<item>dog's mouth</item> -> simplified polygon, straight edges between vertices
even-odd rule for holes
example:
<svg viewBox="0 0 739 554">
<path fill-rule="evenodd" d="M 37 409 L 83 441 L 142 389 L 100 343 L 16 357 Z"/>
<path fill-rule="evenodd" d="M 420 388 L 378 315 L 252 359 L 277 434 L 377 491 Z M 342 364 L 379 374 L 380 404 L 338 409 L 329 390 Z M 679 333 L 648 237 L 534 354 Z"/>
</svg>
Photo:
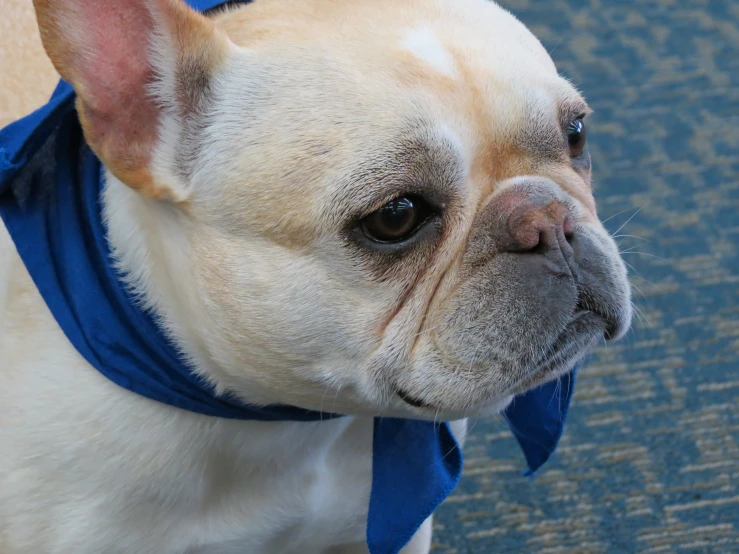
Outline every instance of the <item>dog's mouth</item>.
<svg viewBox="0 0 739 554">
<path fill-rule="evenodd" d="M 519 379 L 502 394 L 505 395 L 519 395 L 560 376 L 571 369 L 577 361 L 590 350 L 597 341 L 608 337 L 608 329 L 609 325 L 606 318 L 598 313 L 579 305 L 570 322 L 553 343 L 535 362 L 531 364 L 523 377 Z M 405 403 L 417 409 L 444 409 L 441 405 L 433 404 L 401 388 L 396 388 L 396 395 Z"/>
<path fill-rule="evenodd" d="M 402 389 L 398 389 L 396 395 L 406 403 L 412 406 L 417 408 L 426 409 L 433 408 L 433 406 L 424 401 L 414 397 Z"/>
</svg>

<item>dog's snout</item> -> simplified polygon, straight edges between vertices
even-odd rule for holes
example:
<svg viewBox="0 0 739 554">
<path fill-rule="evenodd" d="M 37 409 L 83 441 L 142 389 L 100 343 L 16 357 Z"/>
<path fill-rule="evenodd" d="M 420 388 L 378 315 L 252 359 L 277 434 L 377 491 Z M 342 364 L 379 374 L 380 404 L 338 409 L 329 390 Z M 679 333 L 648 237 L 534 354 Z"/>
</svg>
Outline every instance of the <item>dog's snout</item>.
<svg viewBox="0 0 739 554">
<path fill-rule="evenodd" d="M 522 203 L 508 216 L 506 229 L 508 234 L 507 241 L 510 251 L 519 252 L 546 253 L 554 249 L 571 250 L 570 242 L 573 236 L 573 224 L 567 206 L 559 200 L 552 200 L 549 204 L 542 206 L 527 202 Z"/>
<path fill-rule="evenodd" d="M 542 269 L 577 277 L 576 258 L 576 219 L 564 193 L 553 181 L 541 178 L 530 178 L 516 183 L 493 195 L 479 214 L 475 232 L 471 239 L 468 259 L 472 268 L 501 254 L 511 254 L 517 257 L 532 255 L 526 266 L 533 263 Z"/>
<path fill-rule="evenodd" d="M 574 248 L 576 231 L 574 217 L 570 208 L 554 183 L 546 181 L 542 183 L 527 183 L 522 186 L 514 186 L 493 197 L 484 210 L 489 215 L 488 224 L 483 226 L 493 249 L 489 250 L 493 255 L 502 253 L 537 256 L 537 266 L 544 270 L 565 276 L 577 277 L 577 266 Z"/>
</svg>

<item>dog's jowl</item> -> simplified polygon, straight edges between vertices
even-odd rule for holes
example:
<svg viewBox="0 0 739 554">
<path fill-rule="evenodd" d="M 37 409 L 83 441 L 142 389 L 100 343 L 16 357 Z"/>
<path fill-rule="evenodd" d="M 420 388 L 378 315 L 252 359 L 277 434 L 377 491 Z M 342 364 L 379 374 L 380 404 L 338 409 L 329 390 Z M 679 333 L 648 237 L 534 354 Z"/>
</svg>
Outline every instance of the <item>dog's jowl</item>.
<svg viewBox="0 0 739 554">
<path fill-rule="evenodd" d="M 62 80 L 47 103 L 31 114 L 20 111 L 0 134 L 0 285 L 0 551 L 4 554 L 354 554 L 428 554 L 433 511 L 458 483 L 467 416 L 505 413 L 533 472 L 544 463 L 557 445 L 574 383 L 574 367 L 595 343 L 622 337 L 631 322 L 631 301 L 624 263 L 596 214 L 586 136 L 588 105 L 572 85 L 559 75 L 544 48 L 510 13 L 484 0 L 257 0 L 251 3 L 210 0 L 33 0 L 41 42 Z M 39 54 L 37 71 L 10 65 L 13 75 L 54 75 Z M 20 20 L 31 21 L 31 7 L 12 2 Z"/>
</svg>

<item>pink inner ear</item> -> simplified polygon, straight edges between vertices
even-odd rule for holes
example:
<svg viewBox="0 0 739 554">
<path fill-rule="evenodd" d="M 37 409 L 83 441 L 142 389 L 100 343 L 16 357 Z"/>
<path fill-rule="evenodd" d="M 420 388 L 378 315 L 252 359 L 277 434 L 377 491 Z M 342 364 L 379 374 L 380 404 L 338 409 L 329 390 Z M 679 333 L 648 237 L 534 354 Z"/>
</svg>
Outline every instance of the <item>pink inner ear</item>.
<svg viewBox="0 0 739 554">
<path fill-rule="evenodd" d="M 195 69 L 203 73 L 209 71 L 217 51 L 212 45 L 213 29 L 206 20 L 192 11 L 180 0 L 34 0 L 44 45 L 60 74 L 75 87 L 78 97 L 77 105 L 84 132 L 90 146 L 112 172 L 128 185 L 157 197 L 167 196 L 169 192 L 152 181 L 150 158 L 156 145 L 161 113 L 159 102 L 170 98 L 153 98 L 149 87 L 154 81 L 158 70 L 177 71 L 182 57 L 196 60 Z M 157 52 L 174 58 L 161 61 L 150 54 L 154 39 L 160 36 L 171 42 L 173 51 Z M 175 99 L 184 92 L 176 89 L 179 83 L 166 93 Z M 165 68 L 154 67 L 154 62 L 173 66 Z M 186 77 L 200 74 L 192 69 Z"/>
<path fill-rule="evenodd" d="M 156 105 L 148 93 L 147 86 L 152 80 L 154 73 L 150 60 L 149 50 L 154 29 L 153 21 L 143 2 L 136 1 L 96 0 L 79 0 L 77 13 L 83 20 L 75 22 L 80 32 L 76 37 L 84 43 L 78 51 L 83 52 L 82 56 L 74 56 L 72 69 L 85 104 L 89 109 L 88 116 L 90 124 L 94 127 L 93 133 L 107 142 L 112 140 L 116 144 L 108 144 L 115 150 L 126 147 L 126 143 L 138 143 L 149 140 L 155 136 L 158 117 Z"/>
</svg>

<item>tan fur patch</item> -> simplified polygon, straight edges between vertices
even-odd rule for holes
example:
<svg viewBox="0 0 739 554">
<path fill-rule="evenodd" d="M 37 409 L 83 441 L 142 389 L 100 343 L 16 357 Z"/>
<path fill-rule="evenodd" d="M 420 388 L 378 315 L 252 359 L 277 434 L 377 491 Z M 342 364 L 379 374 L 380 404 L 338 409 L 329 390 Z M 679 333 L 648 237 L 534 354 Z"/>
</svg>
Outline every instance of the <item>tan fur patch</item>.
<svg viewBox="0 0 739 554">
<path fill-rule="evenodd" d="M 3 16 L 0 21 L 0 128 L 29 113 L 47 101 L 59 77 L 50 61 L 44 53 L 37 27 L 33 6 L 28 0 L 2 0 Z"/>
</svg>

